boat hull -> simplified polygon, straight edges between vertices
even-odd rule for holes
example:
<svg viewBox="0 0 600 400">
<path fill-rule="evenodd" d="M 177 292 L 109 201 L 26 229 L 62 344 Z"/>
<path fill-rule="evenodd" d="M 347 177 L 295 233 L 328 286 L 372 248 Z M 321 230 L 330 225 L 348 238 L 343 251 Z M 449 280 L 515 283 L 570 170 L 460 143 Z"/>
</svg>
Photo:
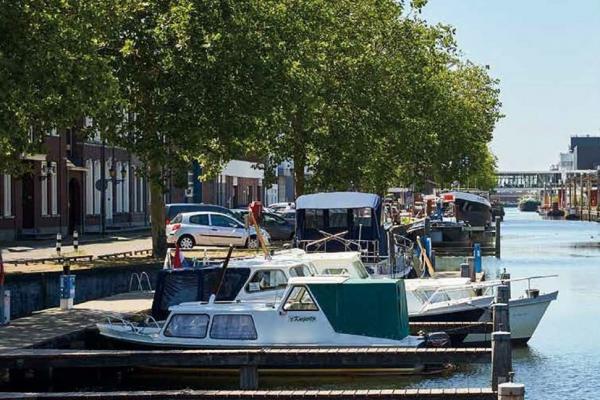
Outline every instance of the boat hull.
<svg viewBox="0 0 600 400">
<path fill-rule="evenodd" d="M 535 298 L 526 298 L 514 299 L 510 301 L 509 313 L 511 333 L 511 340 L 516 344 L 526 344 L 531 338 L 535 332 L 550 303 L 557 298 L 558 291 L 540 295 Z M 491 339 L 491 334 L 470 334 L 465 338 L 464 343 L 471 345 L 485 343 L 489 343 Z M 486 312 L 479 321 L 486 322 L 491 322 L 491 312 Z"/>
<path fill-rule="evenodd" d="M 475 322 L 481 319 L 486 310 L 483 308 L 477 308 L 469 307 L 467 308 L 457 309 L 449 311 L 434 313 L 429 313 L 418 315 L 410 315 L 408 319 L 412 322 Z M 450 332 L 446 332 L 450 337 L 452 347 L 462 345 L 468 334 L 457 334 Z"/>
</svg>

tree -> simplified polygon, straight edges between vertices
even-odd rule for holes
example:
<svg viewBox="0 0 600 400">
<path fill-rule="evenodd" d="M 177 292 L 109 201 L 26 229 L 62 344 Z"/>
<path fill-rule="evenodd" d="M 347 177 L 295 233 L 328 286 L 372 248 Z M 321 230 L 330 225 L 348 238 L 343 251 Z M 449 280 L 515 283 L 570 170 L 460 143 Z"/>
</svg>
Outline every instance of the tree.
<svg viewBox="0 0 600 400">
<path fill-rule="evenodd" d="M 53 128 L 71 127 L 85 115 L 94 116 L 102 114 L 108 99 L 114 95 L 115 81 L 107 61 L 100 53 L 101 42 L 100 38 L 106 27 L 106 16 L 101 2 L 82 2 L 71 0 L 57 1 L 28 0 L 20 2 L 0 2 L 0 99 L 0 171 L 22 172 L 27 166 L 21 162 L 22 154 L 41 152 L 45 135 Z"/>
<path fill-rule="evenodd" d="M 109 47 L 114 50 L 109 57 L 119 88 L 120 103 L 113 113 L 119 117 L 102 131 L 109 142 L 126 148 L 137 155 L 146 166 L 145 173 L 150 183 L 151 221 L 154 255 L 163 257 L 166 251 L 164 206 L 165 176 L 171 170 L 188 170 L 193 160 L 200 162 L 206 175 L 219 171 L 224 161 L 246 150 L 244 138 L 257 130 L 263 96 L 270 92 L 269 83 L 263 79 L 260 41 L 252 19 L 254 3 L 222 0 L 206 1 L 195 0 L 157 1 L 128 0 L 112 4 L 117 16 Z"/>
</svg>

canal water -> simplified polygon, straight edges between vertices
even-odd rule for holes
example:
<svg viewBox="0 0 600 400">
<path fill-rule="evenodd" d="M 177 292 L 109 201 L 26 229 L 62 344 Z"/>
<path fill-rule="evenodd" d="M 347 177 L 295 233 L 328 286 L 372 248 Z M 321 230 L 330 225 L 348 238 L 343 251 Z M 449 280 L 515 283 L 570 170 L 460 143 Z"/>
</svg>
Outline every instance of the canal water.
<svg viewBox="0 0 600 400">
<path fill-rule="evenodd" d="M 515 348 L 513 355 L 515 380 L 526 384 L 527 399 L 596 399 L 600 390 L 598 375 L 600 368 L 600 223 L 546 220 L 534 213 L 522 213 L 515 209 L 508 209 L 502 228 L 502 259 L 484 258 L 484 268 L 490 273 L 506 268 L 514 278 L 536 275 L 558 275 L 559 277 L 535 281 L 534 286 L 543 292 L 559 290 L 558 300 L 551 304 L 528 346 Z M 261 389 L 340 389 L 444 387 L 488 387 L 490 383 L 490 365 L 470 365 L 442 375 L 418 376 L 359 377 L 339 376 L 329 377 L 303 376 L 296 373 L 292 378 L 260 375 Z M 85 385 L 84 390 L 137 389 L 175 389 L 188 388 L 237 389 L 238 377 L 236 373 L 219 376 L 206 376 L 196 371 L 160 371 L 143 370 L 125 374 L 118 382 L 105 381 L 101 387 Z M 522 296 L 527 285 L 513 283 L 513 297 Z"/>
<path fill-rule="evenodd" d="M 600 391 L 600 380 L 597 375 L 600 370 L 600 223 L 543 219 L 535 213 L 524 213 L 514 209 L 508 209 L 502 227 L 502 256 L 500 260 L 486 258 L 484 263 L 487 270 L 506 268 L 513 278 L 537 275 L 558 275 L 558 277 L 537 281 L 535 286 L 543 292 L 559 290 L 558 300 L 550 305 L 535 334 L 527 346 L 515 349 L 513 353 L 513 366 L 516 381 L 526 383 L 527 399 L 597 399 Z M 477 387 L 489 385 L 489 366 L 471 367 L 448 376 L 417 380 L 409 386 L 415 387 Z M 525 286 L 513 284 L 513 296 L 519 296 L 524 292 Z"/>
</svg>

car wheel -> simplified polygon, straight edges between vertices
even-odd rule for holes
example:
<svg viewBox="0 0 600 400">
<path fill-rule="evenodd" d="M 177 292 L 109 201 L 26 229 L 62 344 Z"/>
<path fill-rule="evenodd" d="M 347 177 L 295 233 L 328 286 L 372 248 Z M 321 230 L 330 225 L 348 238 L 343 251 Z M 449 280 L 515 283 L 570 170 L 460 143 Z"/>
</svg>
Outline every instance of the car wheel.
<svg viewBox="0 0 600 400">
<path fill-rule="evenodd" d="M 260 243 L 257 236 L 252 236 L 248 238 L 247 241 L 246 247 L 250 249 L 258 249 L 260 245 Z"/>
<path fill-rule="evenodd" d="M 178 244 L 180 248 L 185 249 L 191 249 L 195 246 L 195 242 L 193 237 L 188 235 L 183 235 L 185 236 L 180 237 L 178 241 Z"/>
</svg>

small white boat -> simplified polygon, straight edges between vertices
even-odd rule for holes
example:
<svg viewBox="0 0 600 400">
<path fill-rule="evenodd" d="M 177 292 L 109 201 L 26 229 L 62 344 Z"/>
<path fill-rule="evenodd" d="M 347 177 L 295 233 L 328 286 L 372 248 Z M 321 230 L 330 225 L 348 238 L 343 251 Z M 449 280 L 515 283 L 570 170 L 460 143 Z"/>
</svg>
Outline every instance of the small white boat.
<svg viewBox="0 0 600 400">
<path fill-rule="evenodd" d="M 471 321 L 492 322 L 491 306 L 495 298 L 495 287 L 512 282 L 528 281 L 528 288 L 523 295 L 517 298 L 511 298 L 509 302 L 509 318 L 511 334 L 511 338 L 514 343 L 525 344 L 530 340 L 551 302 L 557 299 L 558 291 L 541 294 L 535 289 L 531 289 L 531 280 L 544 278 L 556 276 L 538 276 L 505 280 L 497 280 L 472 283 L 468 278 L 430 279 L 407 280 L 407 289 L 410 317 L 412 321 L 461 321 Z M 490 334 L 470 334 L 463 338 L 463 343 L 470 345 L 489 342 L 491 338 Z M 418 305 L 418 301 L 422 304 L 417 313 L 413 312 Z M 475 318 L 478 312 L 480 318 Z"/>
<path fill-rule="evenodd" d="M 139 326 L 126 322 L 114 323 L 110 322 L 97 325 L 101 335 L 114 339 L 138 345 L 174 348 L 238 348 L 311 346 L 328 347 L 385 346 L 417 347 L 426 345 L 424 337 L 409 335 L 408 313 L 403 281 L 390 279 L 372 280 L 351 279 L 344 277 L 301 277 L 290 279 L 288 286 L 280 302 L 267 304 L 235 302 L 215 302 L 213 295 L 208 303 L 200 302 L 184 303 L 170 308 L 170 314 L 165 322 Z"/>
</svg>

